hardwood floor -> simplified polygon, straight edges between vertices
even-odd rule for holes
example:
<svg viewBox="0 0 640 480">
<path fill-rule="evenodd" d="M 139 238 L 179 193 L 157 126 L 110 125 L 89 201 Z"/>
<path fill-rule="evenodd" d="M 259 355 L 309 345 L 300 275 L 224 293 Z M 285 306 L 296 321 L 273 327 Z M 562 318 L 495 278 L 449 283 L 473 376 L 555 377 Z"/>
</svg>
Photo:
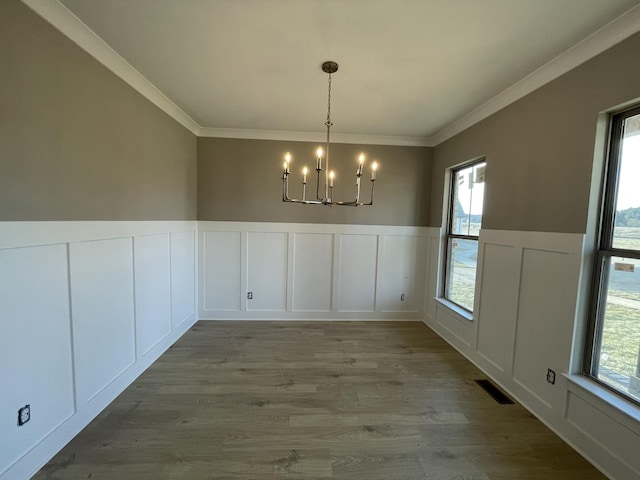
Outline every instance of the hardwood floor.
<svg viewBox="0 0 640 480">
<path fill-rule="evenodd" d="M 245 479 L 276 478 L 309 479 L 363 479 L 584 480 L 605 478 L 594 468 L 519 405 L 499 405 L 473 381 L 485 376 L 421 322 L 199 322 L 56 456 L 33 478 L 38 479 Z"/>
</svg>

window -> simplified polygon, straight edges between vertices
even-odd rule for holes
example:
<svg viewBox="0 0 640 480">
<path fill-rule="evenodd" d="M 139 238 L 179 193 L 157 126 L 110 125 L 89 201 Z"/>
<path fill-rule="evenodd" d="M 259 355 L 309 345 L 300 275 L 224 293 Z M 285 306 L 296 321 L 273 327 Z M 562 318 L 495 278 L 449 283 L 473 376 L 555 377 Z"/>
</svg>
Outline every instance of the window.
<svg viewBox="0 0 640 480">
<path fill-rule="evenodd" d="M 635 402 L 640 403 L 640 191 L 640 106 L 634 109 L 612 116 L 610 132 L 611 132 L 604 186 L 602 214 L 598 249 L 596 259 L 595 274 L 585 367 L 585 373 L 602 384 L 620 393 Z"/>
<path fill-rule="evenodd" d="M 444 297 L 469 312 L 473 312 L 476 277 L 478 246 L 478 238 L 482 220 L 484 189 L 484 175 L 486 164 L 485 160 L 480 160 L 451 170 L 451 179 L 447 228 L 446 260 L 444 290 Z"/>
</svg>

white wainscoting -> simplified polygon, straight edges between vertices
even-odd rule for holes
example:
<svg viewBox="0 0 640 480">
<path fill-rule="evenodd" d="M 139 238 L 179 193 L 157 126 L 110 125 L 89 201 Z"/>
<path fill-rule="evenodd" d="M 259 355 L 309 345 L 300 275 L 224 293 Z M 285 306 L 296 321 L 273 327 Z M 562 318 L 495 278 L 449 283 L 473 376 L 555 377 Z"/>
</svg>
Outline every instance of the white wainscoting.
<svg viewBox="0 0 640 480">
<path fill-rule="evenodd" d="M 422 319 L 426 257 L 426 227 L 414 227 L 223 222 L 199 222 L 200 319 Z M 247 298 L 250 291 L 253 299 Z"/>
<path fill-rule="evenodd" d="M 0 476 L 2 480 L 28 478 L 83 428 L 196 321 L 196 221 L 178 222 L 0 222 L 0 326 L 0 377 L 1 381 L 0 414 Z M 17 409 L 27 404 L 31 405 L 31 420 L 23 426 L 17 427 Z"/>
<path fill-rule="evenodd" d="M 293 267 L 293 285 L 292 292 L 294 312 L 330 312 L 332 308 L 334 243 L 334 235 L 322 233 L 293 233 L 294 254 L 292 259 Z"/>
<path fill-rule="evenodd" d="M 379 240 L 380 250 L 379 262 L 380 268 L 380 275 L 378 279 L 379 288 L 377 292 L 377 308 L 384 313 L 396 313 L 402 315 L 420 313 L 422 309 L 424 292 L 425 262 L 425 238 L 413 235 L 406 235 L 389 234 L 381 235 Z"/>
<path fill-rule="evenodd" d="M 79 405 L 87 403 L 134 363 L 136 358 L 135 343 L 133 277 L 133 257 L 132 238 L 120 238 L 86 242 L 76 242 L 69 244 L 71 300 L 76 399 Z"/>
<path fill-rule="evenodd" d="M 584 235 L 550 233 L 482 230 L 480 234 L 474 320 L 469 320 L 437 299 L 442 273 L 443 242 L 441 229 L 430 228 L 427 234 L 428 270 L 425 300 L 425 322 L 578 451 L 611 478 L 623 480 L 640 477 L 640 458 L 637 454 L 640 443 L 640 409 L 619 400 L 594 400 L 594 393 L 602 390 L 579 375 L 580 366 L 574 355 L 576 332 L 582 331 L 584 319 L 577 316 L 586 310 L 578 306 L 589 299 L 581 298 L 582 271 L 585 260 L 583 249 Z M 548 367 L 556 372 L 556 382 L 553 386 L 545 380 Z M 576 370 L 571 372 L 573 358 Z M 616 396 L 600 394 L 608 399 Z"/>
<path fill-rule="evenodd" d="M 170 236 L 165 234 L 134 237 L 134 244 L 135 255 L 134 262 L 136 335 L 137 351 L 144 355 L 155 345 L 171 332 L 172 328 L 171 301 L 171 254 Z"/>
<path fill-rule="evenodd" d="M 254 292 L 253 300 L 246 300 L 246 310 L 283 312 L 287 309 L 288 234 L 279 232 L 247 232 L 247 239 L 246 276 L 247 291 Z M 240 287 L 240 281 L 236 285 Z"/>
<path fill-rule="evenodd" d="M 75 411 L 73 377 L 73 362 L 69 318 L 69 298 L 66 245 L 49 245 L 40 247 L 0 250 L 0 324 L 2 328 L 0 339 L 0 420 L 0 472 L 4 471 L 43 438 L 73 415 Z M 33 420 L 21 427 L 17 427 L 17 410 L 26 404 L 31 404 Z"/>
<path fill-rule="evenodd" d="M 201 282 L 204 291 L 208 292 L 207 297 L 201 297 L 205 310 L 231 311 L 240 311 L 241 301 L 241 232 L 205 231 L 200 236 L 201 275 Z"/>
<path fill-rule="evenodd" d="M 337 296 L 338 310 L 342 312 L 374 312 L 376 303 L 376 287 L 378 256 L 378 235 L 343 234 L 339 236 L 339 261 L 337 275 Z"/>
<path fill-rule="evenodd" d="M 577 318 L 584 255 L 582 235 L 533 232 L 481 231 L 475 318 L 472 322 L 436 299 L 441 276 L 442 248 L 440 228 L 217 222 L 0 222 L 0 379 L 3 387 L 0 397 L 0 480 L 28 478 L 87 424 L 196 321 L 196 304 L 202 319 L 422 319 L 612 479 L 640 478 L 640 410 L 597 388 L 570 369 L 576 333 L 582 320 Z M 30 403 L 33 419 L 21 428 L 17 426 L 17 409 Z M 545 381 L 547 367 L 557 371 L 555 386 Z"/>
<path fill-rule="evenodd" d="M 185 232 L 174 232 L 170 233 L 171 271 L 171 312 L 172 324 L 175 328 L 193 319 L 197 320 L 196 315 L 196 311 L 195 292 L 197 291 L 196 284 L 196 231 L 187 231 Z"/>
</svg>

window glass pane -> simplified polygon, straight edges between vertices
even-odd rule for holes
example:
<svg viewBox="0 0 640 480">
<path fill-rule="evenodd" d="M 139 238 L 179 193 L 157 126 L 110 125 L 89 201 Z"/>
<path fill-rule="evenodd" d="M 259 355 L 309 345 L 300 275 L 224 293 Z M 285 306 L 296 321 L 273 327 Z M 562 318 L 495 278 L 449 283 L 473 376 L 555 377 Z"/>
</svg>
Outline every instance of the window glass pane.
<svg viewBox="0 0 640 480">
<path fill-rule="evenodd" d="M 455 238 L 450 238 L 448 248 L 449 255 L 448 264 L 446 292 L 445 297 L 470 311 L 473 311 L 476 272 L 478 245 L 477 240 L 471 240 Z"/>
<path fill-rule="evenodd" d="M 640 360 L 639 356 L 640 344 L 640 260 L 617 257 L 611 257 L 608 269 L 609 273 L 602 323 L 600 349 L 597 370 L 594 374 L 602 381 L 640 401 Z"/>
<path fill-rule="evenodd" d="M 614 231 L 612 244 L 614 248 L 620 248 L 636 250 L 640 251 L 640 114 L 625 119 L 620 159 L 618 187 L 616 199 Z"/>
<path fill-rule="evenodd" d="M 451 233 L 462 235 L 479 235 L 482 219 L 484 191 L 484 170 L 487 163 L 483 162 L 456 171 L 453 185 L 451 227 Z"/>
</svg>

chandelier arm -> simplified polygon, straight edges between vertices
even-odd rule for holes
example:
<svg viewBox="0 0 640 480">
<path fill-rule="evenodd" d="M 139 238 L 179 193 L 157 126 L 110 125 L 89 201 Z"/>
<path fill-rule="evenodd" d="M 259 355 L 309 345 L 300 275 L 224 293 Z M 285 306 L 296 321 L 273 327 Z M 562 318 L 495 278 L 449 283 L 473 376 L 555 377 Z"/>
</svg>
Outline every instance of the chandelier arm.
<svg viewBox="0 0 640 480">
<path fill-rule="evenodd" d="M 319 186 L 320 184 L 320 173 L 322 170 L 322 169 L 318 167 L 316 170 L 317 174 L 316 181 L 316 200 L 322 200 L 320 196 Z"/>
<path fill-rule="evenodd" d="M 291 199 L 288 199 L 284 202 L 291 203 L 310 204 L 322 204 L 322 202 L 314 200 Z"/>
<path fill-rule="evenodd" d="M 288 175 L 285 173 L 282 178 L 283 178 L 283 193 L 282 191 L 283 197 L 283 201 L 289 201 L 288 192 Z"/>
<path fill-rule="evenodd" d="M 371 189 L 370 202 L 364 205 L 373 205 L 374 197 L 374 193 L 375 179 L 371 179 Z"/>
<path fill-rule="evenodd" d="M 291 203 L 310 204 L 320 205 L 324 203 L 322 201 L 314 200 L 290 199 L 288 199 L 287 202 Z"/>
<path fill-rule="evenodd" d="M 369 206 L 373 205 L 374 191 L 375 179 L 371 179 L 371 192 L 370 201 L 368 202 L 361 202 L 357 197 L 355 201 L 351 202 L 334 202 L 333 204 L 341 206 Z M 360 177 L 360 175 L 357 176 Z"/>
<path fill-rule="evenodd" d="M 308 200 L 304 199 L 292 199 L 287 196 L 283 198 L 283 201 L 291 203 L 312 204 L 316 205 L 339 206 L 350 206 L 354 207 L 361 206 L 369 206 L 373 205 L 374 195 L 374 190 L 375 180 L 371 180 L 372 184 L 370 201 L 368 202 L 355 201 L 335 202 L 330 199 Z M 334 187 L 330 187 L 331 190 Z"/>
<path fill-rule="evenodd" d="M 360 189 L 358 188 L 357 196 L 355 201 L 335 202 L 331 200 L 331 193 L 327 197 L 324 199 L 319 198 L 315 200 L 306 200 L 306 184 L 303 183 L 303 190 L 302 199 L 293 199 L 289 197 L 288 186 L 288 174 L 283 174 L 283 202 L 320 205 L 326 205 L 330 206 L 334 205 L 341 206 L 373 206 L 374 196 L 375 179 L 371 180 L 370 202 L 361 202 L 359 198 L 360 194 Z M 333 187 L 328 187 L 330 192 L 333 190 Z M 362 175 L 357 175 L 358 179 Z M 318 172 L 318 179 L 319 177 L 319 170 Z"/>
</svg>

